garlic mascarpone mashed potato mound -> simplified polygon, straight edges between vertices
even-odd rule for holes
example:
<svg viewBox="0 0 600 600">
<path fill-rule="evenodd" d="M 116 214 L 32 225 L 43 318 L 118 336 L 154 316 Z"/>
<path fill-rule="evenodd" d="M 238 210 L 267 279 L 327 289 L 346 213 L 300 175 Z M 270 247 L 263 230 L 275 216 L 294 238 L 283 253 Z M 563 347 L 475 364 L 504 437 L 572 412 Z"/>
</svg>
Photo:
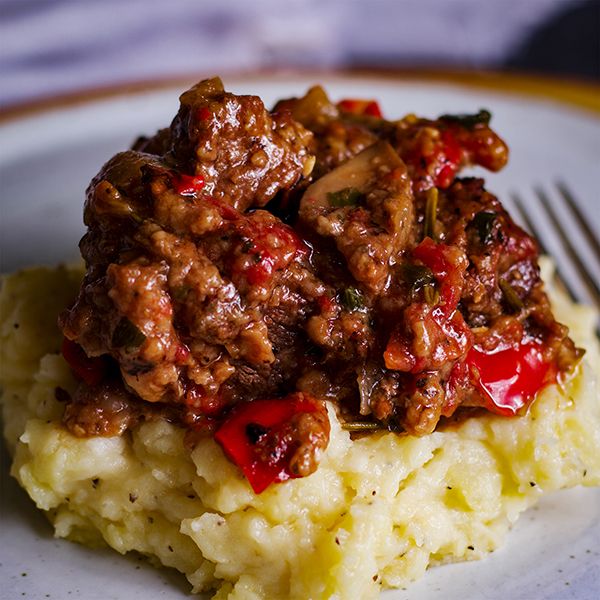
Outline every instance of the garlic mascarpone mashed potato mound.
<svg viewBox="0 0 600 600">
<path fill-rule="evenodd" d="M 556 318 L 567 324 L 576 343 L 587 351 L 584 359 L 566 383 L 545 387 L 524 417 L 504 418 L 490 413 L 460 421 L 420 438 L 381 431 L 352 441 L 330 409 L 331 439 L 316 473 L 272 486 L 258 496 L 212 438 L 204 437 L 190 454 L 184 446 L 184 428 L 162 420 L 139 424 L 123 436 L 76 438 L 60 424 L 64 406 L 55 396 L 57 387 L 73 393 L 76 382 L 59 351 L 61 339 L 55 317 L 76 294 L 83 272 L 78 268 L 28 269 L 5 279 L 0 298 L 1 373 L 4 434 L 13 459 L 12 474 L 54 525 L 56 535 L 90 545 L 107 544 L 122 554 L 135 549 L 157 563 L 183 571 L 196 591 L 214 591 L 214 598 L 374 598 L 382 588 L 402 586 L 422 576 L 429 565 L 480 558 L 499 546 L 517 515 L 537 501 L 543 493 L 580 484 L 600 485 L 600 407 L 597 379 L 600 354 L 593 333 L 593 311 L 574 304 L 557 290 L 549 289 Z M 551 280 L 551 266 L 544 262 L 545 280 Z"/>
</svg>

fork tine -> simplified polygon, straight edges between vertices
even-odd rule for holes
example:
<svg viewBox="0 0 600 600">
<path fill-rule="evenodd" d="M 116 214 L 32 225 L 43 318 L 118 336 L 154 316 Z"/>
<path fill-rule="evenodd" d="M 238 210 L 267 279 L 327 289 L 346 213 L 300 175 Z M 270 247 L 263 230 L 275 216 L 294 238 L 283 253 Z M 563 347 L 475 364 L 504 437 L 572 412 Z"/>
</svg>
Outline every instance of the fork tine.
<svg viewBox="0 0 600 600">
<path fill-rule="evenodd" d="M 539 231 L 528 214 L 524 207 L 525 205 L 523 201 L 517 194 L 513 193 L 511 197 L 521 219 L 531 234 L 533 234 L 542 253 L 548 255 L 548 250 L 544 243 Z"/>
<path fill-rule="evenodd" d="M 524 204 L 521 198 L 517 195 L 513 193 L 511 196 L 513 203 L 524 225 L 534 237 L 540 249 L 541 253 L 549 256 L 550 254 L 541 236 L 538 228 L 534 225 L 532 220 L 527 212 L 524 208 Z M 568 282 L 568 280 L 563 277 L 561 267 L 557 264 L 555 264 L 555 269 L 556 277 L 560 285 L 566 290 L 568 295 L 573 299 L 577 298 L 577 295 L 575 291 Z"/>
<path fill-rule="evenodd" d="M 587 287 L 593 300 L 596 304 L 600 309 L 600 288 L 597 283 L 591 275 L 577 252 L 559 219 L 555 210 L 546 193 L 541 188 L 537 187 L 535 191 L 538 196 L 560 239 L 566 252 L 577 270 L 580 277 Z"/>
<path fill-rule="evenodd" d="M 557 181 L 556 186 L 561 195 L 585 236 L 590 246 L 596 255 L 599 261 L 600 259 L 600 244 L 594 233 L 591 229 L 586 219 L 582 213 L 573 195 L 569 190 L 563 181 Z"/>
<path fill-rule="evenodd" d="M 572 262 L 559 260 L 560 248 L 555 248 L 559 254 L 549 251 L 541 232 L 541 226 L 535 225 L 535 212 L 530 212 L 520 195 L 513 192 L 510 197 L 518 215 L 525 226 L 536 239 L 541 252 L 550 256 L 555 255 L 555 280 L 575 302 L 589 303 L 591 301 L 600 309 L 600 299 L 598 294 L 593 294 L 589 288 L 576 273 L 568 273 L 572 276 L 576 275 L 574 279 L 567 277 L 562 269 Z M 536 191 L 537 196 L 550 224 L 554 228 L 558 219 L 555 212 L 551 215 L 547 208 L 549 204 L 542 199 L 538 191 Z M 564 247 L 564 227 L 556 227 L 558 237 Z M 594 334 L 600 340 L 600 322 L 597 318 Z M 571 259 L 571 253 L 567 258 Z M 586 293 L 584 297 L 581 291 Z M 578 286 L 574 287 L 576 282 Z"/>
<path fill-rule="evenodd" d="M 550 242 L 559 240 L 549 235 L 544 226 L 543 222 L 539 222 L 536 212 L 524 202 L 520 194 L 512 193 L 511 198 L 518 215 L 525 226 L 536 239 L 541 252 L 550 256 L 554 256 L 556 278 L 559 283 L 573 300 L 587 304 L 593 303 L 600 308 L 600 303 L 597 295 L 592 293 L 578 275 L 578 272 L 566 271 L 571 262 L 570 257 L 565 254 L 564 248 L 556 247 L 554 252 L 550 252 L 545 240 Z M 546 215 L 547 225 L 554 227 L 554 222 L 548 221 L 549 216 L 543 211 L 540 216 Z M 600 338 L 600 323 L 595 331 Z"/>
</svg>

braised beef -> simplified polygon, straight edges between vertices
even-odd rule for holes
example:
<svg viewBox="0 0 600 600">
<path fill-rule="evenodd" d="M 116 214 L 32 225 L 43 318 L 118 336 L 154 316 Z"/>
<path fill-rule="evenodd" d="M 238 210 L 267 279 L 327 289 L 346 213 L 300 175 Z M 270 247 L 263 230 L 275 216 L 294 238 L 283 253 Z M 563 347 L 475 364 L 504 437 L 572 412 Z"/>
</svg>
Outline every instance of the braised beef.
<svg viewBox="0 0 600 600">
<path fill-rule="evenodd" d="M 79 245 L 88 269 L 77 299 L 59 318 L 65 337 L 78 343 L 89 357 L 107 356 L 120 376 L 96 387 L 83 383 L 65 411 L 65 424 L 78 435 L 117 435 L 141 419 L 143 406 L 169 407 L 169 417 L 197 432 L 213 432 L 236 404 L 298 392 L 334 404 L 341 418 L 423 436 L 463 407 L 494 408 L 468 371 L 471 349 L 488 354 L 508 348 L 541 348 L 545 383 L 573 367 L 581 353 L 554 319 L 539 277 L 537 244 L 517 226 L 480 179 L 455 177 L 463 166 L 476 163 L 496 171 L 507 161 L 507 146 L 490 128 L 486 111 L 470 117 L 446 115 L 432 121 L 411 116 L 395 122 L 382 119 L 378 110 L 356 111 L 350 102 L 333 105 L 320 87 L 311 89 L 305 98 L 281 101 L 270 113 L 259 98 L 225 93 L 219 79 L 202 81 L 181 96 L 181 107 L 171 126 L 111 159 L 89 185 L 84 215 L 88 231 Z M 326 446 L 329 429 L 321 424 L 325 413 L 300 415 L 281 431 L 301 450 L 290 467 L 293 475 L 305 475 L 316 468 L 318 451 Z"/>
</svg>

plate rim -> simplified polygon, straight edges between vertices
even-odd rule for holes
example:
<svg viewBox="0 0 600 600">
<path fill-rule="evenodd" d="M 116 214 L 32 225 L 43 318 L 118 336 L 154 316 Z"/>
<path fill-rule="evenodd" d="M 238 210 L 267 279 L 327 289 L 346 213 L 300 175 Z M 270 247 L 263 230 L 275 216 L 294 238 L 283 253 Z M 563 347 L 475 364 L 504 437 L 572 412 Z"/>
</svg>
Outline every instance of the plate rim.
<svg viewBox="0 0 600 600">
<path fill-rule="evenodd" d="M 223 79 L 243 82 L 262 81 L 289 81 L 295 77 L 306 79 L 343 81 L 360 80 L 371 80 L 381 83 L 397 83 L 453 85 L 473 90 L 490 91 L 504 96 L 521 97 L 526 100 L 551 101 L 600 117 L 600 84 L 592 81 L 567 77 L 558 77 L 532 73 L 496 70 L 462 70 L 361 67 L 338 69 L 260 69 L 248 71 L 224 70 L 220 75 Z M 188 85 L 194 81 L 215 75 L 197 71 L 169 76 L 119 82 L 82 88 L 63 93 L 52 94 L 0 107 L 0 126 L 46 113 L 126 96 L 157 92 L 180 86 Z"/>
</svg>

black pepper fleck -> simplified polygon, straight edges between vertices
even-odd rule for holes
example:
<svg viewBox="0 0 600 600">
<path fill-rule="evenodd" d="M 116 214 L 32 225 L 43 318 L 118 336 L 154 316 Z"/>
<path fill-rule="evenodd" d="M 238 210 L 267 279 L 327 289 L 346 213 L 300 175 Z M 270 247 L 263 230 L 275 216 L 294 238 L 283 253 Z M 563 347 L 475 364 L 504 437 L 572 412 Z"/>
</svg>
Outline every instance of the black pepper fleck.
<svg viewBox="0 0 600 600">
<path fill-rule="evenodd" d="M 174 552 L 173 547 L 170 545 L 168 545 L 168 549 L 170 552 Z"/>
<path fill-rule="evenodd" d="M 93 478 L 92 481 L 92 485 L 94 489 L 96 489 L 100 481 L 100 479 L 98 478 Z"/>
<path fill-rule="evenodd" d="M 129 501 L 132 503 L 136 502 L 136 501 L 138 497 L 137 495 L 133 493 L 129 493 Z"/>
<path fill-rule="evenodd" d="M 533 481 L 530 481 L 529 484 L 531 487 L 535 487 L 536 485 L 537 484 Z"/>
<path fill-rule="evenodd" d="M 338 537 L 336 535 L 335 539 L 335 543 L 338 545 L 340 545 L 340 542 Z"/>
<path fill-rule="evenodd" d="M 474 546 L 470 545 L 469 544 L 468 549 L 472 551 L 474 550 Z"/>
<path fill-rule="evenodd" d="M 248 423 L 246 426 L 245 432 L 248 439 L 251 444 L 257 444 L 264 435 L 268 433 L 268 429 L 261 425 L 256 423 Z"/>
</svg>

